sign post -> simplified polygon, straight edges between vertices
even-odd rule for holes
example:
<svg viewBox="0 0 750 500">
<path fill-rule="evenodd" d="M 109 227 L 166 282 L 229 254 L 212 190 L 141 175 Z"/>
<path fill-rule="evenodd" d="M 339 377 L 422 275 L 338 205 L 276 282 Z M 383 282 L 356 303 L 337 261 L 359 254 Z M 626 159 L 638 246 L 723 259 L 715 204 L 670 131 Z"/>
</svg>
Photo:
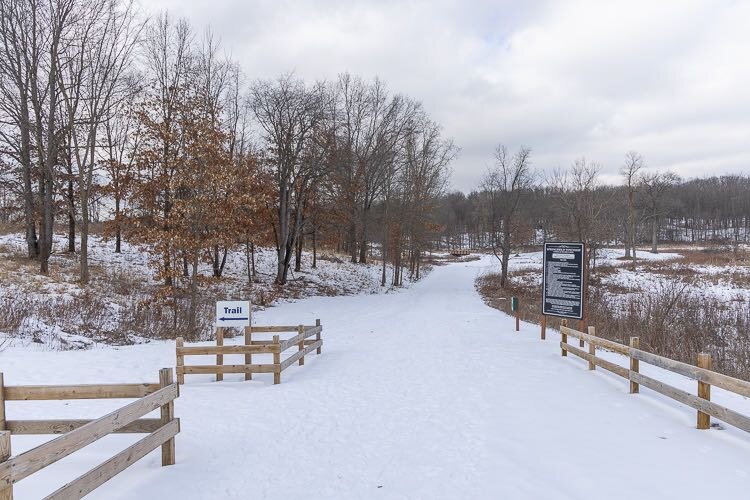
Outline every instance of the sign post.
<svg viewBox="0 0 750 500">
<path fill-rule="evenodd" d="M 217 301 L 216 306 L 216 327 L 231 327 L 242 328 L 250 326 L 251 316 L 251 310 L 250 301 Z"/>
<path fill-rule="evenodd" d="M 584 290 L 585 244 L 580 242 L 549 242 L 544 244 L 543 267 L 543 315 L 547 315 L 582 320 L 584 311 Z"/>
</svg>

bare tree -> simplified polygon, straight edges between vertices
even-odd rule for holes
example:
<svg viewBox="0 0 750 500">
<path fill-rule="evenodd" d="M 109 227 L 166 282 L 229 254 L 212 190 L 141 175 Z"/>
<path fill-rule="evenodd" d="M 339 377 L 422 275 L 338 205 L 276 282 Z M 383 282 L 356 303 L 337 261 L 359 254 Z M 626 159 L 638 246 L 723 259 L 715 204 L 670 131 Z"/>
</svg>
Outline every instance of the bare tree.
<svg viewBox="0 0 750 500">
<path fill-rule="evenodd" d="M 88 252 L 88 242 L 90 219 L 89 207 L 94 183 L 101 129 L 112 109 L 130 95 L 131 86 L 126 76 L 133 58 L 134 49 L 144 25 L 136 21 L 132 0 L 121 2 L 109 0 L 89 0 L 79 4 L 80 11 L 73 30 L 75 43 L 71 43 L 58 53 L 58 63 L 61 75 L 58 84 L 70 133 L 73 164 L 77 179 L 80 211 L 80 278 L 82 285 L 89 282 Z"/>
<path fill-rule="evenodd" d="M 642 156 L 637 152 L 633 151 L 629 151 L 626 155 L 624 164 L 620 170 L 620 173 L 624 180 L 627 191 L 627 221 L 625 235 L 625 257 L 630 258 L 632 249 L 632 262 L 635 263 L 636 257 L 636 231 L 635 196 L 638 185 L 638 173 L 643 168 L 644 162 Z"/>
<path fill-rule="evenodd" d="M 654 172 L 643 174 L 640 179 L 640 184 L 642 188 L 647 213 L 651 223 L 652 244 L 651 253 L 658 253 L 659 228 L 662 216 L 666 207 L 667 194 L 680 180 L 678 176 L 671 172 Z"/>
<path fill-rule="evenodd" d="M 286 284 L 290 263 L 303 221 L 304 201 L 317 165 L 305 159 L 306 151 L 314 137 L 316 129 L 323 119 L 325 93 L 322 84 L 310 88 L 292 74 L 286 74 L 273 81 L 257 81 L 251 88 L 251 108 L 264 134 L 268 159 L 273 169 L 278 190 L 276 235 L 277 241 L 277 265 L 276 284 Z"/>
<path fill-rule="evenodd" d="M 495 151 L 495 165 L 488 170 L 483 182 L 483 187 L 488 197 L 491 232 L 491 243 L 494 255 L 501 261 L 501 287 L 505 287 L 508 276 L 508 266 L 511 253 L 514 246 L 518 240 L 517 236 L 519 220 L 517 216 L 521 197 L 533 186 L 533 175 L 531 169 L 531 149 L 527 147 L 521 147 L 512 157 L 505 145 L 499 144 Z M 501 255 L 497 256 L 499 246 Z"/>
</svg>

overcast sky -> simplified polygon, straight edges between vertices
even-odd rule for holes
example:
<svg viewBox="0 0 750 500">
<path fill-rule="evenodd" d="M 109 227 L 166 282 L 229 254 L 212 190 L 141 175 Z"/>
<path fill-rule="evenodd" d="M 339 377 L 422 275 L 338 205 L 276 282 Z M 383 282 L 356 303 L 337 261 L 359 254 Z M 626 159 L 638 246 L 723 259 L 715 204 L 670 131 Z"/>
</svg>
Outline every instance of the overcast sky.
<svg viewBox="0 0 750 500">
<path fill-rule="evenodd" d="M 379 75 L 393 91 L 416 97 L 462 151 L 453 164 L 453 187 L 467 192 L 478 185 L 499 141 L 514 149 L 523 144 L 532 148 L 534 165 L 541 170 L 565 167 L 581 155 L 603 165 L 604 181 L 619 182 L 617 172 L 628 149 L 640 151 L 650 169 L 671 169 L 685 177 L 750 170 L 750 1 L 676 1 L 430 1 L 418 2 L 335 0 L 299 2 L 279 0 L 142 0 L 150 12 L 166 9 L 175 16 L 187 17 L 198 30 L 207 25 L 222 39 L 223 48 L 239 61 L 249 79 L 268 78 L 292 70 L 307 80 L 332 79 L 345 70 L 369 78 Z"/>
</svg>

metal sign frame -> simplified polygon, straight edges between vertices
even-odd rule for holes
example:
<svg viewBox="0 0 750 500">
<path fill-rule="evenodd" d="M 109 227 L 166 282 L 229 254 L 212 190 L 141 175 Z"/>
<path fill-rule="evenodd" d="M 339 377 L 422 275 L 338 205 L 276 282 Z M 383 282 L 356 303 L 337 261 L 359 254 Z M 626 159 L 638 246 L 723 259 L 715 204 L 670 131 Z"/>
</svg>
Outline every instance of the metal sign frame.
<svg viewBox="0 0 750 500">
<path fill-rule="evenodd" d="M 585 289 L 586 247 L 583 242 L 545 242 L 543 252 L 542 287 L 542 314 L 546 315 L 580 320 L 584 317 L 585 297 Z M 575 271 L 566 273 L 568 277 L 561 280 L 566 288 L 575 287 L 577 281 L 577 292 L 573 297 L 548 295 L 547 284 L 548 278 L 548 251 L 558 250 L 573 251 L 573 259 L 560 259 L 556 262 L 567 262 L 571 260 L 573 265 L 567 267 L 573 267 Z M 572 304 L 552 303 L 553 301 L 560 302 L 573 302 Z"/>
</svg>

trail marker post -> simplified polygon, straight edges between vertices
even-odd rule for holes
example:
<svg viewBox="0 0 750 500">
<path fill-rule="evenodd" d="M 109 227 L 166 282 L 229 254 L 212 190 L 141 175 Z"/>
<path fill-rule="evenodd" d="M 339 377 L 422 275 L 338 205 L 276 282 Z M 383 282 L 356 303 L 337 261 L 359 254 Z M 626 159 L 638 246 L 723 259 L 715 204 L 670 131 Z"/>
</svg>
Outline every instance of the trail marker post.
<svg viewBox="0 0 750 500">
<path fill-rule="evenodd" d="M 514 313 L 515 319 L 515 331 L 518 332 L 520 331 L 520 319 L 519 302 L 519 298 L 515 296 L 511 298 L 511 308 Z"/>
</svg>

